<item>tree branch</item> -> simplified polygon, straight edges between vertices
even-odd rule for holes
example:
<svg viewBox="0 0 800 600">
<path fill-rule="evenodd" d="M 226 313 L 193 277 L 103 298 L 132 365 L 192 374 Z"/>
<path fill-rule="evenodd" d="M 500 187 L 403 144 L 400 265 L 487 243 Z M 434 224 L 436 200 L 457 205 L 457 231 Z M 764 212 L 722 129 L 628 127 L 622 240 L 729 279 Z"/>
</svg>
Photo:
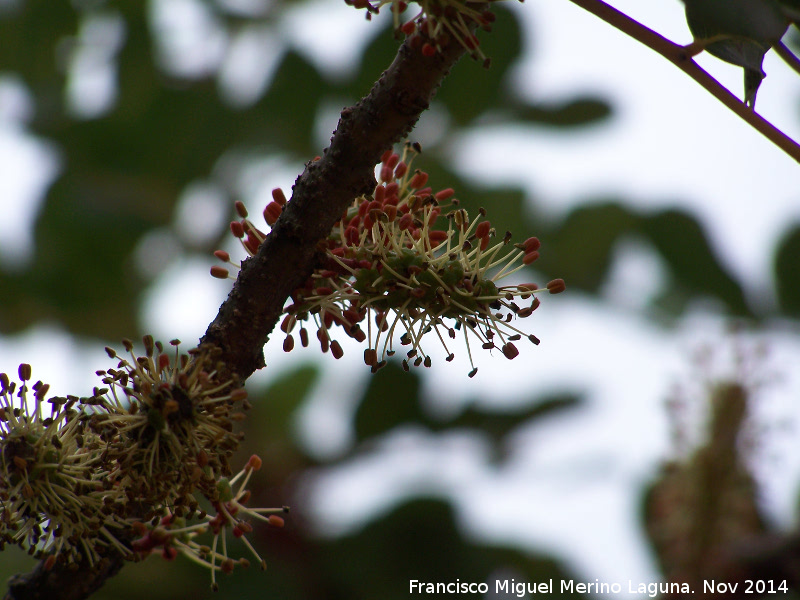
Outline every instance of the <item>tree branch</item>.
<svg viewBox="0 0 800 600">
<path fill-rule="evenodd" d="M 776 52 L 796 73 L 800 74 L 800 59 L 781 41 L 779 41 L 774 48 Z"/>
<path fill-rule="evenodd" d="M 451 44 L 432 57 L 426 57 L 417 49 L 420 39 L 415 35 L 402 45 L 394 62 L 382 75 L 369 94 L 353 107 L 344 109 L 330 146 L 319 160 L 308 163 L 304 172 L 295 182 L 292 198 L 255 256 L 245 261 L 233 289 L 201 341 L 222 348 L 222 362 L 243 381 L 264 364 L 262 349 L 281 314 L 286 298 L 306 281 L 313 269 L 318 256 L 317 244 L 328 236 L 333 226 L 356 196 L 372 192 L 376 184 L 374 169 L 384 151 L 405 138 L 428 105 L 441 81 L 465 50 L 459 44 Z"/>
<path fill-rule="evenodd" d="M 46 569 L 46 561 L 41 561 L 29 574 L 13 576 L 8 583 L 8 589 L 4 600 L 81 600 L 88 597 L 104 585 L 106 580 L 118 573 L 126 560 L 120 555 L 116 554 L 105 558 L 95 565 L 82 564 L 76 567 L 69 568 L 58 563 L 50 569 Z"/>
<path fill-rule="evenodd" d="M 600 0 L 569 0 L 593 14 L 656 52 L 680 68 L 726 106 L 796 161 L 800 163 L 800 145 L 747 106 L 692 60 L 691 53 L 683 46 L 676 44 Z"/>
<path fill-rule="evenodd" d="M 416 33 L 402 44 L 394 61 L 375 84 L 369 94 L 354 106 L 343 110 L 329 147 L 320 159 L 307 164 L 304 172 L 295 182 L 292 198 L 256 255 L 245 261 L 231 292 L 200 342 L 216 346 L 222 351 L 218 358 L 227 370 L 243 382 L 256 370 L 264 366 L 263 346 L 282 313 L 285 301 L 311 274 L 319 256 L 318 244 L 328 236 L 334 225 L 356 197 L 373 191 L 376 184 L 374 169 L 384 151 L 405 138 L 429 104 L 444 77 L 466 50 L 458 44 L 451 44 L 430 58 L 420 52 L 421 38 Z M 94 566 L 84 565 L 76 571 L 56 562 L 48 571 L 43 560 L 31 573 L 11 578 L 5 600 L 80 600 L 87 597 L 118 572 L 125 560 L 119 556 L 110 556 Z"/>
</svg>

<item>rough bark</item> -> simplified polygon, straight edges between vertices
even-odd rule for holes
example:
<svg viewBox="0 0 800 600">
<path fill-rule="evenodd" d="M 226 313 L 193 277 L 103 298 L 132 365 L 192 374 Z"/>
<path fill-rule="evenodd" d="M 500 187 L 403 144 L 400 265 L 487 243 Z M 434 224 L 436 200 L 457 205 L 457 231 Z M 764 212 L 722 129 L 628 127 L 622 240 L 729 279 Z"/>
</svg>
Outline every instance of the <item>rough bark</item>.
<svg viewBox="0 0 800 600">
<path fill-rule="evenodd" d="M 367 96 L 354 106 L 343 110 L 330 146 L 319 160 L 309 162 L 293 187 L 292 198 L 256 256 L 246 261 L 229 296 L 200 342 L 215 345 L 222 350 L 222 361 L 243 381 L 264 365 L 262 349 L 280 316 L 287 297 L 305 282 L 312 271 L 318 254 L 317 244 L 324 239 L 352 201 L 359 195 L 372 192 L 376 184 L 374 170 L 383 152 L 405 138 L 429 104 L 439 84 L 465 50 L 456 44 L 430 58 L 413 48 L 412 38 L 402 45 L 394 62 L 381 76 Z"/>
</svg>

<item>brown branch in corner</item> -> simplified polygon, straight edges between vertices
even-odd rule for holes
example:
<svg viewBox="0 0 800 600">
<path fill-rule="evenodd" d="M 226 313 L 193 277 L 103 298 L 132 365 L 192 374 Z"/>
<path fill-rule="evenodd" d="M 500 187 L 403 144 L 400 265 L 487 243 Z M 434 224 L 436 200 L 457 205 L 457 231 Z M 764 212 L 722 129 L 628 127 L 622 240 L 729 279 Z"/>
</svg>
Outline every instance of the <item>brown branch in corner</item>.
<svg viewBox="0 0 800 600">
<path fill-rule="evenodd" d="M 800 163 L 800 145 L 742 102 L 698 65 L 692 58 L 684 46 L 676 44 L 600 0 L 569 0 L 584 9 L 663 56 L 686 73 L 726 106 L 796 161 Z"/>
<path fill-rule="evenodd" d="M 107 579 L 117 574 L 125 562 L 123 556 L 115 555 L 103 559 L 95 565 L 82 564 L 76 568 L 71 568 L 58 564 L 51 569 L 46 568 L 46 561 L 41 561 L 34 570 L 27 574 L 13 576 L 8 583 L 8 590 L 4 600 L 83 600 L 102 587 Z"/>
</svg>

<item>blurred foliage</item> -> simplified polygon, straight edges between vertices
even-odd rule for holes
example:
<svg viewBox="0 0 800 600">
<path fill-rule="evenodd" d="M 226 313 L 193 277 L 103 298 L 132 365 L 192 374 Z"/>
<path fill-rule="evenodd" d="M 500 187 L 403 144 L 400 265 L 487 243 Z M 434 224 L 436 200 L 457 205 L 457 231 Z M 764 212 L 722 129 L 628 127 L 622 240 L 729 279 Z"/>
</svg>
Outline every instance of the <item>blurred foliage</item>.
<svg viewBox="0 0 800 600">
<path fill-rule="evenodd" d="M 170 226 L 179 194 L 192 182 L 214 180 L 233 201 L 238 186 L 216 170 L 222 158 L 238 155 L 280 156 L 306 161 L 317 155 L 314 120 L 324 105 L 361 98 L 393 59 L 398 43 L 386 28 L 369 41 L 351 78 L 329 78 L 301 53 L 286 48 L 263 94 L 246 106 L 233 106 L 221 97 L 215 71 L 190 79 L 165 72 L 154 53 L 154 34 L 146 2 L 19 0 L 0 7 L 0 73 L 16 73 L 27 87 L 36 108 L 29 132 L 56 145 L 62 162 L 59 176 L 48 191 L 35 225 L 35 257 L 23 271 L 0 271 L 0 333 L 17 332 L 42 321 L 57 321 L 77 335 L 98 337 L 109 342 L 136 337 L 139 301 L 147 282 L 134 266 L 133 251 L 149 231 Z M 270 567 L 266 575 L 255 570 L 223 581 L 217 598 L 406 598 L 409 579 L 448 581 L 458 578 L 484 582 L 500 571 L 531 582 L 569 576 L 554 560 L 508 548 L 490 547 L 464 536 L 449 503 L 428 499 L 411 501 L 341 538 L 320 539 L 305 520 L 302 505 L 283 531 L 264 531 L 258 545 Z M 456 175 L 442 148 L 426 147 L 418 162 L 441 187 L 454 187 L 464 207 L 493 206 L 492 223 L 499 234 L 538 235 L 545 243 L 542 259 L 535 264 L 539 274 L 564 277 L 571 289 L 597 295 L 609 271 L 618 242 L 633 237 L 648 243 L 665 261 L 671 278 L 668 294 L 658 299 L 660 310 L 678 314 L 693 300 L 712 298 L 734 315 L 750 315 L 742 290 L 715 252 L 696 216 L 675 210 L 647 213 L 631 210 L 622 198 L 589 199 L 559 222 L 545 221 L 521 188 L 481 187 Z M 605 99 L 581 94 L 557 104 L 527 101 L 511 89 L 509 72 L 522 54 L 525 40 L 514 12 L 498 6 L 494 35 L 481 34 L 482 46 L 493 63 L 488 71 L 468 59 L 458 63 L 436 97 L 454 130 L 500 119 L 526 127 L 571 128 L 596 124 L 614 115 Z M 452 419 L 436 419 L 423 409 L 418 378 L 391 364 L 371 380 L 353 416 L 354 445 L 342 460 L 367 451 L 374 439 L 403 425 L 419 425 L 434 433 L 460 428 L 488 438 L 496 460 L 513 431 L 530 421 L 579 404 L 573 396 L 532 397 L 512 411 L 489 411 L 491 403 L 480 397 Z M 298 485 L 317 469 L 335 467 L 309 455 L 294 437 L 294 423 L 318 377 L 315 366 L 301 365 L 275 378 L 268 389 L 254 395 L 243 456 L 256 451 L 266 460 L 255 490 L 261 505 L 291 504 Z M 81 25 L 97 15 L 117 15 L 125 24 L 124 41 L 116 57 L 117 98 L 111 109 L 93 118 L 78 118 L 68 107 L 69 64 Z M 205 572 L 179 560 L 175 566 L 153 558 L 125 569 L 98 594 L 97 598 L 210 598 Z M 775 268 L 782 312 L 799 314 L 800 231 L 796 228 L 781 242 Z M 247 15 L 210 0 L 202 3 L 231 40 L 246 26 L 279 27 L 282 6 L 265 2 L 263 10 Z M 208 256 L 227 232 L 223 227 L 205 247 L 186 247 L 183 252 Z M 24 568 L 9 553 L 4 574 Z"/>
<path fill-rule="evenodd" d="M 800 314 L 800 271 L 800 226 L 795 225 L 779 242 L 775 260 L 774 274 L 777 285 L 778 298 L 781 310 L 787 315 L 797 318 Z"/>
<path fill-rule="evenodd" d="M 511 432 L 535 419 L 547 416 L 556 411 L 579 406 L 579 399 L 572 396 L 564 396 L 544 398 L 534 395 L 518 406 L 504 411 L 488 412 L 479 403 L 479 399 L 475 399 L 458 415 L 450 418 L 434 417 L 421 404 L 419 376 L 413 372 L 405 373 L 398 363 L 390 362 L 387 366 L 370 378 L 368 387 L 355 415 L 354 423 L 356 438 L 360 442 L 380 436 L 401 425 L 420 425 L 433 432 L 464 429 L 486 437 L 491 443 L 491 453 L 493 457 L 503 457 L 504 440 Z"/>
</svg>

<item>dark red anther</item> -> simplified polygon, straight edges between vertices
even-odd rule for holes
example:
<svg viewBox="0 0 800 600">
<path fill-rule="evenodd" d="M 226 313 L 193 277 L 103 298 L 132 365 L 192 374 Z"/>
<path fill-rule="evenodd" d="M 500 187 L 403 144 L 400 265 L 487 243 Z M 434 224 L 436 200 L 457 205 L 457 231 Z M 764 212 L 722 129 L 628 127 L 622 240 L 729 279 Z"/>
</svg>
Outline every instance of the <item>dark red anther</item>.
<svg viewBox="0 0 800 600">
<path fill-rule="evenodd" d="M 435 199 L 440 202 L 444 201 L 452 197 L 455 193 L 452 188 L 446 188 L 436 193 L 434 196 Z"/>
<path fill-rule="evenodd" d="M 564 280 L 559 278 L 560 279 L 555 279 L 547 283 L 547 287 L 548 291 L 552 294 L 556 294 L 565 291 L 566 287 Z"/>
<path fill-rule="evenodd" d="M 431 209 L 428 219 L 428 226 L 433 227 L 436 221 L 439 217 L 441 213 L 441 209 L 438 207 Z"/>
<path fill-rule="evenodd" d="M 281 206 L 286 206 L 287 200 L 282 189 L 280 188 L 276 188 L 272 190 L 272 194 L 273 200 Z"/>
<path fill-rule="evenodd" d="M 527 239 L 522 243 L 522 248 L 526 254 L 532 251 L 540 250 L 541 244 L 540 240 L 536 237 L 531 237 Z"/>
<path fill-rule="evenodd" d="M 230 223 L 230 228 L 232 233 L 235 237 L 240 239 L 244 237 L 245 231 L 244 227 L 242 223 L 238 221 L 234 221 Z"/>
<path fill-rule="evenodd" d="M 528 265 L 536 261 L 539 257 L 539 252 L 534 250 L 525 254 L 523 258 L 523 264 Z"/>
<path fill-rule="evenodd" d="M 367 366 L 373 366 L 378 363 L 377 352 L 375 349 L 369 348 L 364 350 L 364 361 Z"/>
<path fill-rule="evenodd" d="M 510 360 L 514 358 L 520 353 L 514 344 L 508 341 L 502 348 L 502 352 L 506 358 Z"/>
<path fill-rule="evenodd" d="M 210 268 L 210 274 L 214 277 L 220 279 L 227 279 L 229 275 L 228 269 L 217 265 L 215 265 Z"/>
<path fill-rule="evenodd" d="M 399 162 L 394 171 L 395 178 L 400 179 L 408 172 L 408 166 L 406 162 Z"/>
<path fill-rule="evenodd" d="M 359 232 L 357 228 L 352 226 L 348 226 L 345 231 L 344 238 L 345 236 L 345 242 L 349 245 L 354 246 L 358 244 L 360 239 Z"/>
<path fill-rule="evenodd" d="M 444 242 L 448 239 L 448 234 L 446 231 L 434 230 L 429 233 L 429 238 L 431 245 L 435 247 Z"/>
<path fill-rule="evenodd" d="M 271 226 L 275 224 L 282 212 L 282 208 L 281 205 L 273 201 L 268 204 L 264 210 L 263 215 L 267 224 Z"/>
<path fill-rule="evenodd" d="M 327 353 L 329 349 L 330 345 L 330 341 L 326 331 L 323 329 L 317 329 L 317 336 L 320 343 L 322 352 Z"/>
</svg>

